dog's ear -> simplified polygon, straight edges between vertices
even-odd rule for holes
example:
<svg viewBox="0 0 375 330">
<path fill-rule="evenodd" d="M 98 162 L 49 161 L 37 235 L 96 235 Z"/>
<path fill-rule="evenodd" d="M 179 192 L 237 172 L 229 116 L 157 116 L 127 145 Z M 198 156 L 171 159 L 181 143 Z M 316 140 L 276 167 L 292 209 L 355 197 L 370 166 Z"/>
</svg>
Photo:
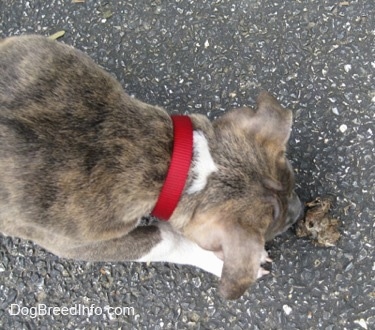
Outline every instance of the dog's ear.
<svg viewBox="0 0 375 330">
<path fill-rule="evenodd" d="M 227 299 L 237 299 L 261 276 L 263 271 L 260 264 L 263 263 L 265 258 L 264 242 L 261 237 L 261 236 L 255 233 L 246 233 L 238 226 L 232 226 L 227 229 L 223 239 L 222 248 L 224 259 L 224 264 L 220 281 L 220 293 Z"/>
<path fill-rule="evenodd" d="M 231 125 L 237 129 L 241 129 L 243 132 L 252 134 L 255 139 L 260 143 L 272 144 L 275 149 L 284 149 L 289 138 L 292 125 L 292 113 L 290 110 L 283 108 L 271 94 L 267 92 L 261 92 L 257 99 L 257 105 L 256 109 L 246 108 L 241 108 L 232 110 L 217 120 L 218 125 Z"/>
<path fill-rule="evenodd" d="M 264 249 L 264 243 L 263 235 L 255 229 L 249 228 L 244 228 L 240 219 L 231 218 L 227 218 L 220 212 L 209 212 L 196 216 L 189 224 L 185 232 L 185 234 L 203 248 L 209 250 L 214 251 L 224 262 L 220 283 L 220 292 L 225 299 L 237 299 L 244 293 L 247 288 L 266 272 L 261 267 L 261 263 L 265 262 L 267 255 Z"/>
<path fill-rule="evenodd" d="M 255 133 L 264 139 L 270 140 L 281 145 L 285 145 L 289 138 L 292 125 L 292 113 L 289 109 L 284 109 L 270 93 L 266 92 L 261 92 L 257 99 L 257 109 L 256 114 L 251 122 L 251 127 L 249 128 L 258 133 Z"/>
</svg>

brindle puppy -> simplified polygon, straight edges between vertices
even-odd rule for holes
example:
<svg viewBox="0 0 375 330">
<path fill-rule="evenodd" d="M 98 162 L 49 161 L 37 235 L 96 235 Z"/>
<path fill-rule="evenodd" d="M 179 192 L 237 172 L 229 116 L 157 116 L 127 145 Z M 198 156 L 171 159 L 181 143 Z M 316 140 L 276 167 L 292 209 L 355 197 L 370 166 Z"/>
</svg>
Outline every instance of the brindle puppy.
<svg viewBox="0 0 375 330">
<path fill-rule="evenodd" d="M 127 95 L 117 81 L 81 52 L 65 45 L 40 36 L 25 36 L 6 39 L 0 42 L 0 231 L 5 234 L 29 239 L 61 257 L 96 261 L 164 261 L 195 265 L 221 277 L 220 290 L 224 297 L 231 299 L 237 298 L 259 277 L 266 272 L 260 266 L 268 259 L 264 244 L 296 221 L 301 212 L 301 204 L 294 191 L 293 172 L 284 154 L 292 123 L 292 112 L 282 108 L 270 94 L 264 92 L 259 96 L 257 109 L 243 108 L 231 111 L 213 122 L 201 115 L 190 115 L 194 129 L 193 160 L 183 194 L 169 222 L 162 222 L 149 226 L 139 226 L 140 219 L 153 209 L 166 176 L 173 146 L 173 129 L 170 117 L 163 109 L 143 103 Z"/>
</svg>

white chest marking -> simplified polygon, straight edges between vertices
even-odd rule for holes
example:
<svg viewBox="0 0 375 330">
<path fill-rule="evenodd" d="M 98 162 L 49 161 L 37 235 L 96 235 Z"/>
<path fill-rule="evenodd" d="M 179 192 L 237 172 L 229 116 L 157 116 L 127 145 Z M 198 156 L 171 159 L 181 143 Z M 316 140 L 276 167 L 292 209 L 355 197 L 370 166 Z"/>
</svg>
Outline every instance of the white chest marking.
<svg viewBox="0 0 375 330">
<path fill-rule="evenodd" d="M 218 169 L 211 156 L 207 140 L 204 135 L 202 131 L 194 131 L 193 136 L 193 140 L 195 160 L 192 169 L 194 177 L 193 181 L 191 185 L 187 190 L 187 194 L 192 194 L 200 191 L 206 187 L 207 181 L 210 174 L 217 171 Z"/>
<path fill-rule="evenodd" d="M 173 231 L 168 224 L 159 223 L 158 226 L 161 231 L 162 240 L 145 255 L 137 260 L 139 262 L 167 262 L 179 264 L 190 265 L 200 268 L 219 277 L 221 276 L 223 261 L 218 258 L 213 252 L 202 249 L 200 246 L 181 235 Z"/>
</svg>

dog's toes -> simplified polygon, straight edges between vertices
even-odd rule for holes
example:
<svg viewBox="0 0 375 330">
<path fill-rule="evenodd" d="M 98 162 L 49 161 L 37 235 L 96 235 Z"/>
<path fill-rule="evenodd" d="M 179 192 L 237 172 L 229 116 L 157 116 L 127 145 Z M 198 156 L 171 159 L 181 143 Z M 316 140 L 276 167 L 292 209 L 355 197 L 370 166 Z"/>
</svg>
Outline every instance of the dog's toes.
<svg viewBox="0 0 375 330">
<path fill-rule="evenodd" d="M 266 257 L 265 261 L 271 263 L 274 261 L 269 257 Z"/>
<path fill-rule="evenodd" d="M 258 279 L 264 276 L 264 275 L 268 275 L 270 273 L 269 271 L 264 269 L 265 268 L 260 267 L 258 271 L 257 279 L 258 277 Z"/>
<path fill-rule="evenodd" d="M 267 251 L 265 250 L 264 250 L 261 256 L 260 262 L 261 264 L 265 264 L 267 262 L 272 263 L 272 259 L 269 256 Z"/>
</svg>

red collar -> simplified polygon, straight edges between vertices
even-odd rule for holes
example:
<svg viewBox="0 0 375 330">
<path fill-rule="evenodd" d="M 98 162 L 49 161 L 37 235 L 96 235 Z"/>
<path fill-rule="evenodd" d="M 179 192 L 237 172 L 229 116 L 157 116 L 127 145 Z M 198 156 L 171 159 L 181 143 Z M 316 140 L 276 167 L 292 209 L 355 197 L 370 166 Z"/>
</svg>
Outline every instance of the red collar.
<svg viewBox="0 0 375 330">
<path fill-rule="evenodd" d="M 192 159 L 193 151 L 193 126 L 191 120 L 188 116 L 179 115 L 175 115 L 171 117 L 173 123 L 174 139 L 171 160 L 165 181 L 160 193 L 158 200 L 151 214 L 153 216 L 165 221 L 168 221 L 177 206 L 180 199 L 187 180 L 189 170 Z"/>
</svg>

